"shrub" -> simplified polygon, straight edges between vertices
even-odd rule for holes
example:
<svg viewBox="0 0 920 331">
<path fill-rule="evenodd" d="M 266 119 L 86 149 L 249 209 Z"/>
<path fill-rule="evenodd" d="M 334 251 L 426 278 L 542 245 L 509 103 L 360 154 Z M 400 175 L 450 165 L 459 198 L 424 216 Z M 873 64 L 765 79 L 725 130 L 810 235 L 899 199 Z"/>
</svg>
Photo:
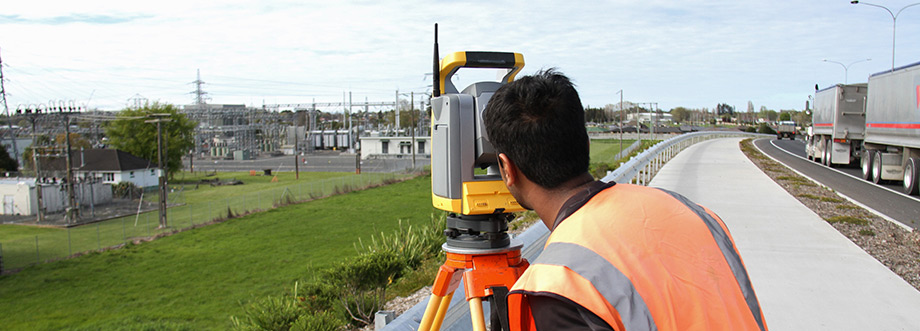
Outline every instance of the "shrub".
<svg viewBox="0 0 920 331">
<path fill-rule="evenodd" d="M 361 325 L 370 325 L 373 321 L 375 312 L 385 304 L 386 286 L 401 275 L 406 266 L 406 261 L 402 260 L 396 252 L 388 251 L 377 251 L 363 254 L 352 260 L 341 263 L 324 272 L 324 279 L 337 289 L 338 305 L 345 310 L 351 319 Z"/>
<path fill-rule="evenodd" d="M 363 254 L 381 251 L 389 251 L 397 253 L 409 268 L 416 268 L 423 259 L 428 258 L 440 252 L 441 246 L 445 240 L 443 233 L 446 223 L 446 214 L 438 216 L 432 216 L 429 224 L 418 226 L 403 226 L 402 220 L 399 221 L 399 229 L 388 236 L 383 233 L 372 237 L 367 245 L 360 239 L 356 246 L 359 253 Z"/>
<path fill-rule="evenodd" d="M 776 134 L 776 131 L 770 127 L 765 123 L 761 123 L 757 131 L 758 133 L 767 134 Z"/>
<path fill-rule="evenodd" d="M 245 318 L 231 317 L 232 326 L 234 330 L 289 330 L 291 325 L 300 318 L 304 311 L 293 297 L 287 297 L 269 296 L 256 301 L 244 307 Z"/>
<path fill-rule="evenodd" d="M 290 331 L 333 331 L 338 330 L 342 322 L 331 313 L 326 311 L 318 311 L 320 312 L 309 313 L 301 315 L 290 327 Z"/>
<path fill-rule="evenodd" d="M 617 168 L 615 167 L 611 167 L 609 164 L 601 162 L 597 162 L 589 164 L 589 171 L 594 178 L 599 179 L 604 177 L 607 175 L 607 171 Z"/>
<path fill-rule="evenodd" d="M 112 186 L 113 194 L 114 198 L 132 199 L 136 199 L 140 197 L 144 189 L 138 187 L 134 183 L 130 182 L 121 182 Z"/>
<path fill-rule="evenodd" d="M 239 331 L 262 330 L 335 330 L 344 323 L 328 310 L 332 308 L 334 294 L 330 284 L 322 283 L 311 283 L 299 289 L 299 283 L 295 283 L 292 295 L 263 297 L 243 307 L 244 318 L 231 317 L 232 328 Z"/>
</svg>

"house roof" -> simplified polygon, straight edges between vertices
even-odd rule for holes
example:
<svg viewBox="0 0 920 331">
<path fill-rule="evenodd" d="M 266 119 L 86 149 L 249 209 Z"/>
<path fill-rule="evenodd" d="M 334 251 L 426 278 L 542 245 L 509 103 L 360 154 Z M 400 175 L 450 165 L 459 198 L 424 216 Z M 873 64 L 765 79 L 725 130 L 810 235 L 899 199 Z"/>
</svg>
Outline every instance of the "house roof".
<svg viewBox="0 0 920 331">
<path fill-rule="evenodd" d="M 113 149 L 88 149 L 86 150 L 75 150 L 71 152 L 71 158 L 74 169 L 82 171 L 119 171 L 156 168 L 156 164 L 148 160 L 133 155 L 124 151 Z M 41 165 L 42 170 L 65 170 L 65 158 L 58 157 L 50 160 L 45 160 Z"/>
</svg>

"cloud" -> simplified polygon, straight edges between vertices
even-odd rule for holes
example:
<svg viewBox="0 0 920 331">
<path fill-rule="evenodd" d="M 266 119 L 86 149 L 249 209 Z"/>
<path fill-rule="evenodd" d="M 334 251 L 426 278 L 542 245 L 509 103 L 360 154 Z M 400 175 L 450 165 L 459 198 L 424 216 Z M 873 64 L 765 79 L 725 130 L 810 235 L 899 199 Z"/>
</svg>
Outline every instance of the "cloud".
<svg viewBox="0 0 920 331">
<path fill-rule="evenodd" d="M 154 17 L 150 15 L 117 16 L 92 14 L 70 14 L 72 15 L 50 17 L 28 18 L 21 17 L 20 15 L 0 15 L 0 24 L 30 24 L 53 25 L 62 25 L 76 23 L 103 24 L 103 25 L 127 23 L 142 19 Z"/>
</svg>

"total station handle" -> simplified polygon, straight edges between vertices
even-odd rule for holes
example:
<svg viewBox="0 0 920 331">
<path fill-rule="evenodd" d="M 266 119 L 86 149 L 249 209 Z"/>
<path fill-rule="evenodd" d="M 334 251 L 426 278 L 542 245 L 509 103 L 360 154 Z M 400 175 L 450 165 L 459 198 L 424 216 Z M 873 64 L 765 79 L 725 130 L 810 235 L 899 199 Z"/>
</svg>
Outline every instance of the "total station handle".
<svg viewBox="0 0 920 331">
<path fill-rule="evenodd" d="M 440 89 L 441 93 L 460 93 L 453 84 L 450 79 L 459 69 L 464 67 L 475 68 L 484 68 L 509 69 L 501 81 L 502 84 L 511 82 L 524 65 L 523 55 L 519 53 L 505 52 L 491 52 L 463 51 L 449 54 L 441 60 L 440 73 Z"/>
</svg>

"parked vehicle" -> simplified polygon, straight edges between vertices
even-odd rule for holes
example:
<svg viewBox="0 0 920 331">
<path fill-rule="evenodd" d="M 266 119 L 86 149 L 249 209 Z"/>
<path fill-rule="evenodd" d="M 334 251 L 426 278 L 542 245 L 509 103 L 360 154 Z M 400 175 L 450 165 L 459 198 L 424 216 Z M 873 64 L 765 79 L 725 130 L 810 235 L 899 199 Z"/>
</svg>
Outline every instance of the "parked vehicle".
<svg viewBox="0 0 920 331">
<path fill-rule="evenodd" d="M 813 125 L 810 133 L 806 140 L 807 159 L 818 161 L 829 166 L 846 165 L 859 160 L 861 155 L 866 123 L 866 102 L 868 86 L 865 82 L 858 84 L 839 84 L 816 91 L 812 120 Z"/>
<path fill-rule="evenodd" d="M 899 181 L 903 182 L 903 192 L 917 195 L 920 177 L 920 62 L 875 74 L 869 77 L 868 85 L 869 89 L 866 113 L 864 148 L 860 160 L 863 178 L 876 183 L 884 180 Z"/>
</svg>

